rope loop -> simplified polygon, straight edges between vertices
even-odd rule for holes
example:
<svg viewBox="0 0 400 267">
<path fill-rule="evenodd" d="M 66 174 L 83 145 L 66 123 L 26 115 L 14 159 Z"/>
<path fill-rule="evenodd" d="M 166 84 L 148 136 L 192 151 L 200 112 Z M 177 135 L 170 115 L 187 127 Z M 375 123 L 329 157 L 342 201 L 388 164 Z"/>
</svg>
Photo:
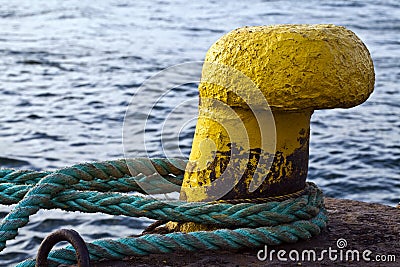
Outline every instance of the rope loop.
<svg viewBox="0 0 400 267">
<path fill-rule="evenodd" d="M 122 259 L 129 256 L 146 255 L 153 253 L 170 253 L 175 251 L 212 250 L 250 248 L 287 243 L 292 243 L 310 238 L 318 234 L 326 226 L 327 214 L 324 207 L 322 191 L 313 183 L 308 183 L 305 189 L 290 195 L 272 198 L 203 202 L 164 201 L 131 193 L 135 192 L 146 194 L 139 184 L 148 183 L 152 193 L 165 193 L 169 190 L 175 190 L 181 186 L 185 168 L 187 162 L 181 159 L 155 159 L 135 158 L 129 159 L 79 164 L 51 172 L 42 172 L 0 169 L 0 204 L 17 204 L 0 223 L 0 253 L 6 246 L 6 242 L 16 237 L 19 229 L 28 223 L 30 216 L 42 209 L 62 209 L 68 211 L 78 211 L 91 213 L 100 212 L 113 215 L 122 215 L 134 217 L 145 217 L 164 222 L 172 221 L 180 223 L 191 222 L 211 225 L 218 230 L 186 233 L 176 232 L 160 234 L 151 234 L 151 230 L 161 224 L 158 223 L 139 237 L 129 237 L 111 240 L 102 239 L 87 243 L 88 254 L 92 262 L 102 259 Z M 72 265 L 77 263 L 74 245 L 49 252 L 49 266 L 55 266 L 62 264 Z M 20 267 L 34 267 L 37 261 L 30 259 L 16 265 Z M 86 255 L 83 251 L 77 255 Z M 38 264 L 42 266 L 38 259 Z"/>
</svg>

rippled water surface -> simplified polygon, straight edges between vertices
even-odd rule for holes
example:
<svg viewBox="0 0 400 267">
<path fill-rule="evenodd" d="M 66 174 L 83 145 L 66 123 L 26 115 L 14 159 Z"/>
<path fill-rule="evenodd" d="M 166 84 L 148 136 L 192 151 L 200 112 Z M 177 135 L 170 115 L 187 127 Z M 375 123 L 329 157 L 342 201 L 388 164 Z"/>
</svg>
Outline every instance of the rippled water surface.
<svg viewBox="0 0 400 267">
<path fill-rule="evenodd" d="M 400 99 L 399 92 L 400 70 L 400 4 L 396 1 L 253 1 L 251 5 L 244 1 L 167 1 L 100 1 L 89 3 L 82 1 L 0 1 L 0 166 L 25 169 L 54 169 L 80 162 L 123 158 L 122 131 L 124 115 L 134 93 L 147 78 L 172 65 L 203 59 L 206 51 L 224 33 L 241 26 L 292 23 L 331 23 L 345 26 L 354 31 L 367 45 L 374 61 L 376 74 L 375 91 L 367 102 L 356 108 L 316 111 L 312 117 L 309 180 L 317 182 L 329 196 L 395 205 L 400 199 Z M 103 237 L 119 237 L 140 232 L 149 220 L 94 214 L 66 213 L 59 211 L 42 211 L 31 218 L 29 223 L 1 254 L 0 265 L 8 265 L 34 255 L 42 238 L 57 228 L 75 228 L 87 241 Z M 158 140 L 163 117 L 179 103 L 198 96 L 195 82 L 169 93 L 149 118 L 146 134 L 147 150 L 135 147 L 137 155 L 161 156 L 161 146 Z M 185 156 L 189 154 L 195 122 L 188 124 L 180 134 L 180 147 Z M 150 92 L 140 92 L 139 100 L 151 97 Z M 196 113 L 197 105 L 187 105 L 187 112 Z M 11 208 L 3 206 L 0 211 L 3 217 Z M 166 131 L 167 138 L 175 133 Z"/>
</svg>

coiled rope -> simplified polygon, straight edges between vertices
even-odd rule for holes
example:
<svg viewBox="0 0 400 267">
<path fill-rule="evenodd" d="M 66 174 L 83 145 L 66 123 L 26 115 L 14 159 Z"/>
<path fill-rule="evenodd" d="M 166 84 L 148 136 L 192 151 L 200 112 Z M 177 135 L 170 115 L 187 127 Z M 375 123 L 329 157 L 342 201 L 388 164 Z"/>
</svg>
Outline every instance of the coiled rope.
<svg viewBox="0 0 400 267">
<path fill-rule="evenodd" d="M 326 225 L 327 217 L 323 202 L 323 195 L 316 185 L 309 183 L 304 191 L 287 199 L 258 199 L 256 204 L 248 200 L 204 202 L 163 201 L 144 196 L 132 195 L 133 192 L 145 193 L 138 184 L 145 182 L 151 185 L 152 192 L 164 193 L 182 184 L 186 161 L 178 159 L 131 159 L 79 164 L 52 172 L 20 171 L 0 168 L 0 204 L 17 204 L 13 209 L 2 221 L 0 227 L 0 251 L 4 250 L 7 241 L 15 238 L 18 234 L 18 229 L 29 223 L 29 217 L 41 209 L 51 209 L 58 208 L 69 211 L 78 211 L 91 213 L 101 212 L 113 215 L 124 215 L 134 217 L 145 217 L 157 220 L 208 224 L 227 229 L 186 233 L 174 232 L 163 235 L 157 234 L 146 234 L 142 236 L 116 239 L 101 239 L 87 244 L 91 260 L 109 259 L 118 260 L 131 256 L 180 251 L 235 249 L 296 242 L 319 234 Z M 71 245 L 65 248 L 53 251 L 49 255 L 49 266 L 55 266 L 62 264 L 76 264 L 75 251 Z M 35 266 L 35 260 L 29 259 L 16 266 Z M 158 175 L 164 179 L 152 179 Z"/>
</svg>

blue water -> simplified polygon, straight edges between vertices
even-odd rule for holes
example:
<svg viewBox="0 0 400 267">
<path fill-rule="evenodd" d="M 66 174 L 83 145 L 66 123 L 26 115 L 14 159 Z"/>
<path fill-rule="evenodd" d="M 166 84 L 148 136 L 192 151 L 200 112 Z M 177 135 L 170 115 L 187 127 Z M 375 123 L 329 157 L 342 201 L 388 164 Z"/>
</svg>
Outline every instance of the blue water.
<svg viewBox="0 0 400 267">
<path fill-rule="evenodd" d="M 158 1 L 98 1 L 92 4 L 81 1 L 15 1 L 0 1 L 0 166 L 27 169 L 54 169 L 80 162 L 122 158 L 124 154 L 122 142 L 122 129 L 125 112 L 135 92 L 146 79 L 170 66 L 185 62 L 202 60 L 208 48 L 225 33 L 240 26 L 294 23 L 331 23 L 345 26 L 354 31 L 367 45 L 374 61 L 376 74 L 375 91 L 366 103 L 354 108 L 316 111 L 312 117 L 309 180 L 314 181 L 330 196 L 394 205 L 400 200 L 400 106 L 399 84 L 400 78 L 400 3 L 396 1 L 337 1 L 253 1 L 251 5 L 243 1 Z M 61 227 L 77 229 L 88 241 L 102 237 L 116 237 L 139 233 L 149 220 L 95 214 L 67 213 L 59 211 L 42 211 L 31 218 L 30 222 L 0 255 L 0 265 L 9 265 L 36 254 L 40 241 L 50 232 Z M 175 101 L 166 101 L 148 121 L 151 129 L 145 133 L 149 144 L 146 151 L 138 149 L 137 155 L 158 155 L 162 147 L 157 141 L 160 135 L 158 124 L 162 122 L 162 117 L 178 103 L 197 96 L 196 84 L 191 84 L 169 97 Z M 195 123 L 191 123 L 180 135 L 180 146 L 184 155 L 188 156 Z M 10 207 L 0 207 L 2 218 L 9 211 Z M 192 105 L 188 111 L 196 113 L 197 106 Z"/>
</svg>

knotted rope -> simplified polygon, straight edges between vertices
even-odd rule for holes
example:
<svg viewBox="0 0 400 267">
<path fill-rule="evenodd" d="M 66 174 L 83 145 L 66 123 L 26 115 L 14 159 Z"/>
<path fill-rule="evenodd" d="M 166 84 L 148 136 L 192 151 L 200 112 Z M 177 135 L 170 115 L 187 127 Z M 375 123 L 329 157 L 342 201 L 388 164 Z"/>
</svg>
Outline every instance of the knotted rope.
<svg viewBox="0 0 400 267">
<path fill-rule="evenodd" d="M 93 212 L 101 212 L 114 215 L 123 215 L 135 217 L 146 217 L 157 220 L 183 222 L 193 222 L 213 225 L 225 229 L 187 233 L 176 232 L 163 235 L 155 234 L 148 234 L 138 237 L 130 237 L 113 240 L 106 239 L 98 240 L 88 244 L 88 248 L 91 260 L 108 259 L 122 259 L 129 256 L 157 253 L 167 253 L 180 250 L 203 250 L 234 249 L 296 242 L 319 234 L 326 224 L 327 218 L 323 203 L 323 193 L 311 182 L 301 195 L 278 201 L 273 199 L 258 199 L 257 203 L 252 203 L 248 200 L 228 202 L 224 201 L 204 202 L 163 201 L 144 196 L 132 195 L 132 192 L 144 193 L 139 184 L 143 182 L 150 184 L 153 192 L 165 193 L 170 189 L 181 185 L 183 178 L 185 161 L 177 159 L 139 159 L 133 159 L 79 164 L 52 172 L 19 171 L 0 168 L 0 204 L 17 204 L 14 208 L 2 221 L 0 227 L 0 252 L 6 247 L 6 242 L 16 237 L 19 229 L 29 223 L 29 217 L 41 209 L 51 209 L 58 208 L 69 211 Z M 76 264 L 75 251 L 71 245 L 63 249 L 52 251 L 49 256 L 50 267 L 61 264 Z M 17 266 L 35 266 L 35 260 L 26 260 Z M 164 179 L 152 179 L 158 175 Z"/>
</svg>

